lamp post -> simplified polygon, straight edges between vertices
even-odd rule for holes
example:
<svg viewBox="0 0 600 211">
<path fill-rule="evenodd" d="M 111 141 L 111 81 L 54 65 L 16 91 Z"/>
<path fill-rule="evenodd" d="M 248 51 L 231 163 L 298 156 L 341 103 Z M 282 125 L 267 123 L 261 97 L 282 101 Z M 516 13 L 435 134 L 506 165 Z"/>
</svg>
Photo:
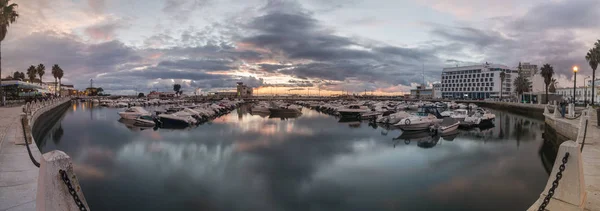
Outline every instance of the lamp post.
<svg viewBox="0 0 600 211">
<path fill-rule="evenodd" d="M 574 79 L 573 94 L 573 100 L 572 102 L 575 106 L 576 90 L 576 74 L 578 70 L 578 68 L 579 67 L 575 66 L 573 68 L 574 75 Z"/>
</svg>

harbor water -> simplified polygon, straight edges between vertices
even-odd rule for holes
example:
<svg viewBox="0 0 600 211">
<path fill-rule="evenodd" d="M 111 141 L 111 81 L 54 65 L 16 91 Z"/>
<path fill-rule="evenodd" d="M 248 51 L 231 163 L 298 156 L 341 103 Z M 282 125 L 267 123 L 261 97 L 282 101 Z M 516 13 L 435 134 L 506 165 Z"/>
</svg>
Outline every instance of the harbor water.
<svg viewBox="0 0 600 211">
<path fill-rule="evenodd" d="M 496 117 L 493 128 L 460 130 L 455 134 L 443 137 L 404 133 L 400 130 L 358 121 L 342 121 L 338 118 L 305 108 L 298 118 L 274 118 L 250 114 L 244 106 L 204 124 L 184 129 L 138 128 L 120 120 L 117 108 L 94 107 L 87 103 L 76 103 L 46 133 L 36 137 L 43 152 L 59 149 L 71 156 L 86 199 L 92 210 L 221 210 L 228 211 L 259 210 L 263 211 L 350 210 L 526 210 L 539 196 L 548 178 L 548 164 L 554 161 L 544 157 L 543 151 L 554 147 L 544 147 L 544 122 L 536 119 L 492 110 Z"/>
</svg>

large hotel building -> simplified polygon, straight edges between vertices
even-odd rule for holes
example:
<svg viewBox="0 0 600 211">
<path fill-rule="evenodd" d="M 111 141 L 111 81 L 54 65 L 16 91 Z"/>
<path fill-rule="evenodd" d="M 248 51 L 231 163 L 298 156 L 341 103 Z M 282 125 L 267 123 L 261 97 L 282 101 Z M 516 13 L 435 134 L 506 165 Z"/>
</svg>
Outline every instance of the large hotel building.
<svg viewBox="0 0 600 211">
<path fill-rule="evenodd" d="M 501 84 L 500 75 L 501 71 L 506 73 L 503 88 L 503 98 L 508 98 L 514 94 L 513 80 L 518 76 L 518 71 L 503 65 L 493 64 L 482 64 L 480 65 L 464 66 L 460 67 L 444 68 L 441 77 L 441 86 L 442 98 L 451 99 L 476 99 L 499 98 Z"/>
</svg>

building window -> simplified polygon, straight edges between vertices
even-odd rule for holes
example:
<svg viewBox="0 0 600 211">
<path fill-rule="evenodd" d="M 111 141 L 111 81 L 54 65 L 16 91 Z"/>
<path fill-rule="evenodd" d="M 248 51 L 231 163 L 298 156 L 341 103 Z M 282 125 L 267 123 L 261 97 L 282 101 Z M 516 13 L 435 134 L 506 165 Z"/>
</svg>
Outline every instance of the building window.
<svg viewBox="0 0 600 211">
<path fill-rule="evenodd" d="M 489 77 L 489 73 L 486 73 L 486 77 Z"/>
<path fill-rule="evenodd" d="M 489 86 L 491 84 L 487 83 L 486 82 L 486 86 Z"/>
<path fill-rule="evenodd" d="M 494 77 L 494 73 L 491 73 L 491 77 Z"/>
<path fill-rule="evenodd" d="M 491 86 L 494 86 L 494 83 L 492 81 Z"/>
</svg>

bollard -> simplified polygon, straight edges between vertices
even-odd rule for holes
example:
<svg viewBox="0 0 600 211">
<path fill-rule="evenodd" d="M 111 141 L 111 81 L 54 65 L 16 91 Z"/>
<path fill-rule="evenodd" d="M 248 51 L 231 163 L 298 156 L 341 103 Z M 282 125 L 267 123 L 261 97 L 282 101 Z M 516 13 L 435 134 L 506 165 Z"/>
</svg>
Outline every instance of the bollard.
<svg viewBox="0 0 600 211">
<path fill-rule="evenodd" d="M 67 211 L 73 211 L 80 210 L 68 189 L 59 172 L 61 170 L 66 171 L 71 184 L 77 195 L 85 207 L 90 210 L 74 172 L 71 158 L 63 152 L 58 150 L 56 150 L 43 154 L 40 164 L 39 176 L 36 197 L 36 211 L 52 211 L 56 210 Z"/>
<path fill-rule="evenodd" d="M 546 207 L 546 210 L 555 210 L 566 211 L 583 210 L 586 202 L 587 193 L 585 189 L 585 185 L 583 169 L 583 164 L 579 145 L 573 141 L 565 141 L 560 145 L 554 165 L 546 186 L 540 197 L 528 210 L 537 210 L 553 185 L 560 166 L 562 163 L 563 158 L 568 151 L 569 154 L 568 161 L 566 162 L 564 171 L 556 189 L 554 190 L 554 194 Z"/>
<path fill-rule="evenodd" d="M 548 105 L 544 106 L 544 114 L 549 114 L 549 112 Z"/>
<path fill-rule="evenodd" d="M 562 117 L 561 113 L 559 109 L 559 106 L 556 106 L 555 104 L 554 108 L 554 112 L 553 116 L 557 118 L 561 118 Z"/>
<path fill-rule="evenodd" d="M 581 116 L 578 129 L 578 133 L 576 141 L 576 143 L 581 144 L 583 143 L 583 139 L 585 138 L 585 135 L 587 135 L 585 131 L 587 126 L 585 121 L 589 119 L 589 109 L 585 109 L 584 111 L 583 109 Z M 589 126 L 589 121 L 588 124 Z"/>
</svg>

